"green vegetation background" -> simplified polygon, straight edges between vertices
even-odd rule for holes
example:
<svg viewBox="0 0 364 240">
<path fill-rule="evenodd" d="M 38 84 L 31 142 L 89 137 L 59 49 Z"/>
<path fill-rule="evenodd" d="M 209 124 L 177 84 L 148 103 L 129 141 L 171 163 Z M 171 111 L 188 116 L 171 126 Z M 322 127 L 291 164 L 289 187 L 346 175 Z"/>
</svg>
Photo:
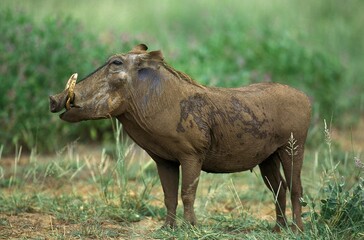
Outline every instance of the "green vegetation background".
<svg viewBox="0 0 364 240">
<path fill-rule="evenodd" d="M 145 43 L 152 49 L 161 49 L 164 53 L 166 61 L 176 68 L 187 73 L 199 82 L 208 85 L 227 87 L 243 86 L 255 82 L 271 81 L 285 83 L 303 90 L 311 97 L 314 107 L 313 125 L 325 119 L 332 119 L 337 126 L 348 127 L 362 116 L 364 105 L 364 67 L 364 35 L 362 31 L 364 16 L 361 11 L 364 7 L 364 2 L 353 0 L 343 1 L 333 0 L 313 1 L 284 0 L 264 1 L 207 1 L 141 1 L 55 1 L 51 0 L 25 1 L 2 1 L 0 16 L 0 141 L 5 153 L 17 146 L 42 152 L 55 150 L 67 142 L 79 139 L 83 141 L 112 141 L 111 121 L 84 122 L 73 125 L 60 121 L 57 115 L 49 113 L 48 96 L 62 90 L 69 76 L 76 71 L 81 78 L 102 64 L 112 53 L 128 51 L 136 43 Z"/>
</svg>

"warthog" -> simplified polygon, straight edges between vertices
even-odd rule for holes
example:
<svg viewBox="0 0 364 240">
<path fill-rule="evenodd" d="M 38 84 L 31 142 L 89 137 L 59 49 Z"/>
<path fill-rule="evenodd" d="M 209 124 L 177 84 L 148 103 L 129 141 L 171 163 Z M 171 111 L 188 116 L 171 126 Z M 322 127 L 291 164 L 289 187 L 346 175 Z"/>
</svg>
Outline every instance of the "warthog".
<svg viewBox="0 0 364 240">
<path fill-rule="evenodd" d="M 183 203 L 185 220 L 192 224 L 197 223 L 193 207 L 201 170 L 212 173 L 230 173 L 250 170 L 259 165 L 263 181 L 276 197 L 276 230 L 287 223 L 285 214 L 287 185 L 291 187 L 290 192 L 293 209 L 293 226 L 303 230 L 300 201 L 302 190 L 300 177 L 304 152 L 304 147 L 310 120 L 311 109 L 309 100 L 305 94 L 288 86 L 276 83 L 260 83 L 238 88 L 221 88 L 201 86 L 186 74 L 171 67 L 164 60 L 161 51 L 147 52 L 147 45 L 139 44 L 128 53 L 113 55 L 100 67 L 74 86 L 75 79 L 71 80 L 71 87 L 56 95 L 50 97 L 50 108 L 53 113 L 66 109 L 59 117 L 67 122 L 77 122 L 85 120 L 115 117 L 119 120 L 130 137 L 149 154 L 156 163 L 164 195 L 164 202 L 167 209 L 167 214 L 164 226 L 174 227 L 176 223 L 176 214 L 180 168 L 182 176 L 181 196 Z M 293 156 L 287 153 L 288 141 L 292 134 L 296 142 L 293 151 Z M 280 164 L 282 164 L 285 178 L 280 174 Z"/>
</svg>

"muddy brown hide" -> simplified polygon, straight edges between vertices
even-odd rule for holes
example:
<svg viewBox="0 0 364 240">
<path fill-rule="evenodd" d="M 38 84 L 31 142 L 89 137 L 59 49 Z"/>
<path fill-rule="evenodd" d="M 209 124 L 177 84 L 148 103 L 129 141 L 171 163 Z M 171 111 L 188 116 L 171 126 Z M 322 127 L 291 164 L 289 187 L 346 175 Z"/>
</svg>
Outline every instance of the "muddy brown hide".
<svg viewBox="0 0 364 240">
<path fill-rule="evenodd" d="M 63 120 L 73 122 L 84 120 L 112 117 L 119 119 L 128 135 L 155 160 L 165 196 L 165 203 L 167 210 L 165 226 L 175 226 L 179 176 L 182 175 L 181 195 L 184 207 L 184 216 L 186 221 L 195 224 L 196 219 L 193 207 L 196 190 L 201 170 L 214 173 L 227 173 L 243 171 L 259 166 L 264 182 L 277 198 L 276 209 L 277 224 L 275 229 L 288 224 L 285 216 L 287 181 L 292 187 L 290 193 L 293 210 L 293 228 L 303 229 L 299 199 L 302 195 L 301 179 L 300 177 L 307 131 L 309 126 L 311 109 L 309 101 L 305 94 L 285 85 L 274 83 L 261 83 L 233 89 L 206 87 L 198 84 L 187 75 L 170 67 L 164 60 L 161 51 L 147 52 L 147 47 L 141 44 L 135 47 L 131 52 L 112 56 L 103 66 L 76 85 L 74 92 L 75 96 L 70 108 L 60 115 Z M 53 113 L 63 109 L 67 100 L 67 90 L 50 98 L 50 107 Z M 292 168 L 292 158 L 286 151 L 291 133 L 296 140 L 297 152 L 294 156 L 294 163 Z M 283 167 L 284 177 L 279 173 L 281 164 Z"/>
</svg>

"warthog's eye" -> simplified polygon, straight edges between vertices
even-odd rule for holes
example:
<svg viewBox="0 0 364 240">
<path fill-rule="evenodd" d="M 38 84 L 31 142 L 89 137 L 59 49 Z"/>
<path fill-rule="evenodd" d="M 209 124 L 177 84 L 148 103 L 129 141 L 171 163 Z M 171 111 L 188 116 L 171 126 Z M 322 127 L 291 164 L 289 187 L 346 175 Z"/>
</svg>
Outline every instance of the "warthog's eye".
<svg viewBox="0 0 364 240">
<path fill-rule="evenodd" d="M 121 65 L 124 63 L 122 61 L 118 60 L 114 60 L 113 59 L 112 64 L 117 65 Z"/>
</svg>

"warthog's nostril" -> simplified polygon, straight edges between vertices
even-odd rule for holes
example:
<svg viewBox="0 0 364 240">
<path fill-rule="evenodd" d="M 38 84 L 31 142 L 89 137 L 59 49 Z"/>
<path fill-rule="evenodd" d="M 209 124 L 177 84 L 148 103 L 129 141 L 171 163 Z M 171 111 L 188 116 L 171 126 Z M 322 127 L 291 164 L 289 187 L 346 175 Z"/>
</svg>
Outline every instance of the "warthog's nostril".
<svg viewBox="0 0 364 240">
<path fill-rule="evenodd" d="M 66 98 L 67 96 L 65 91 L 61 93 L 56 95 L 50 96 L 49 95 L 50 107 L 50 111 L 54 113 L 61 111 L 65 106 L 66 100 Z"/>
<path fill-rule="evenodd" d="M 58 112 L 58 104 L 56 100 L 53 96 L 49 96 L 50 106 L 50 111 L 54 113 L 57 112 Z"/>
</svg>

